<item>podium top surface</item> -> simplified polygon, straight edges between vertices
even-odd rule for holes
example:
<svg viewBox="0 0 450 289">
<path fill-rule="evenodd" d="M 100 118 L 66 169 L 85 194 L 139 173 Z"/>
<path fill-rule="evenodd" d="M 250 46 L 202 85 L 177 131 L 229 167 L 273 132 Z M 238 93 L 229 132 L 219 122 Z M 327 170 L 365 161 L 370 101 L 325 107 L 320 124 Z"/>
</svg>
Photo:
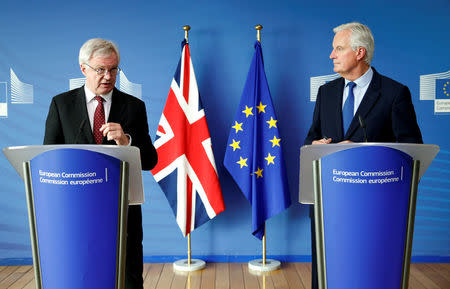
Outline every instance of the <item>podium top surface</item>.
<svg viewBox="0 0 450 289">
<path fill-rule="evenodd" d="M 403 143 L 346 143 L 344 144 L 328 144 L 306 145 L 301 147 L 300 155 L 299 202 L 303 204 L 313 204 L 314 202 L 313 172 L 312 165 L 313 161 L 321 158 L 327 155 L 340 151 L 357 147 L 368 146 L 380 146 L 392 148 L 406 153 L 411 156 L 414 160 L 420 160 L 419 180 L 421 178 L 439 151 L 439 146 L 435 145 Z"/>
<path fill-rule="evenodd" d="M 80 149 L 93 151 L 103 153 L 117 158 L 123 161 L 128 162 L 129 166 L 129 205 L 143 204 L 145 200 L 144 197 L 142 177 L 142 171 L 139 148 L 132 146 L 100 145 L 32 145 L 30 146 L 25 146 L 7 147 L 3 149 L 4 154 L 21 178 L 24 180 L 23 163 L 32 159 L 41 153 L 52 150 L 59 149 Z"/>
</svg>

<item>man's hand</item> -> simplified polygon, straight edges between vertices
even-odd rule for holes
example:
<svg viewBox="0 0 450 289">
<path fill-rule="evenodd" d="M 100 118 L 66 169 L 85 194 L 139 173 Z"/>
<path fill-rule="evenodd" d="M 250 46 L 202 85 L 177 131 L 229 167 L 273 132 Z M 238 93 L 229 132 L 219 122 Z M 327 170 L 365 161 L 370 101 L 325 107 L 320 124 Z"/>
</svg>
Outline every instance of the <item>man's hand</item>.
<svg viewBox="0 0 450 289">
<path fill-rule="evenodd" d="M 315 140 L 311 143 L 314 145 L 315 144 L 329 144 L 333 141 L 332 140 L 331 138 L 323 138 L 319 140 Z"/>
<path fill-rule="evenodd" d="M 124 132 L 120 124 L 110 122 L 112 123 L 107 123 L 103 125 L 100 129 L 100 130 L 103 134 L 103 136 L 106 136 L 108 141 L 113 140 L 115 141 L 117 145 L 124 145 L 124 146 L 129 144 L 129 140 L 127 136 Z"/>
</svg>

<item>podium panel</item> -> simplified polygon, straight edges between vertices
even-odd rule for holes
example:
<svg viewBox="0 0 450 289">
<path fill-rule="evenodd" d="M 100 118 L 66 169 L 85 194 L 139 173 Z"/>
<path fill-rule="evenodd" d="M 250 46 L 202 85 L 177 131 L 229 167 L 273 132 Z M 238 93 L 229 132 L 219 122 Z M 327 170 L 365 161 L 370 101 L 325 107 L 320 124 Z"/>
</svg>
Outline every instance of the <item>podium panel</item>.
<svg viewBox="0 0 450 289">
<path fill-rule="evenodd" d="M 102 145 L 96 145 L 90 144 L 86 145 L 41 145 L 23 146 L 9 147 L 2 149 L 6 157 L 22 179 L 24 179 L 23 163 L 32 159 L 36 156 L 46 151 L 61 149 L 78 149 L 98 152 L 112 156 L 128 163 L 129 176 L 128 189 L 129 204 L 134 205 L 143 204 L 145 200 L 144 196 L 142 178 L 142 169 L 141 165 L 140 152 L 139 148 L 132 146 Z"/>
<path fill-rule="evenodd" d="M 405 270 L 407 275 L 409 268 L 410 241 L 408 243 L 408 229 L 411 200 L 415 208 L 415 197 L 410 194 L 412 186 L 413 158 L 407 154 L 392 148 L 377 146 L 362 146 L 337 152 L 321 158 L 319 164 L 320 178 L 315 198 L 316 222 L 319 226 L 316 232 L 318 255 L 320 289 L 337 289 L 341 288 L 352 289 L 398 289 L 402 287 Z"/>
<path fill-rule="evenodd" d="M 74 289 L 121 288 L 123 269 L 122 265 L 124 258 L 120 253 L 125 241 L 120 238 L 125 229 L 127 196 L 122 194 L 124 184 L 121 175 L 124 164 L 120 160 L 102 153 L 77 149 L 56 149 L 39 154 L 29 162 L 29 171 L 32 183 L 27 185 L 27 199 L 29 203 L 30 223 L 33 248 L 33 256 L 37 276 L 38 288 L 53 289 Z"/>
<path fill-rule="evenodd" d="M 338 144 L 327 144 L 305 145 L 301 147 L 300 162 L 299 202 L 303 204 L 314 204 L 313 175 L 312 164 L 314 160 L 318 160 L 324 156 L 340 151 L 356 147 L 375 146 L 387 147 L 399 150 L 411 156 L 415 160 L 420 160 L 419 180 L 423 176 L 428 167 L 439 151 L 439 147 L 436 145 L 423 144 L 401 143 L 340 143 Z"/>
</svg>

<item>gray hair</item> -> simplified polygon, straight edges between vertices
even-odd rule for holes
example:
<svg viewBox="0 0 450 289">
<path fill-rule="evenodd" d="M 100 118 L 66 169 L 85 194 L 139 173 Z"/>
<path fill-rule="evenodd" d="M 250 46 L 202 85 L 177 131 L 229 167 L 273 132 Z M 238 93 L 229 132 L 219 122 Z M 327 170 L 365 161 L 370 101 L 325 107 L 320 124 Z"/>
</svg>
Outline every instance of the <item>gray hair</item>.
<svg viewBox="0 0 450 289">
<path fill-rule="evenodd" d="M 84 43 L 80 49 L 79 56 L 79 64 L 81 65 L 85 63 L 89 64 L 88 63 L 91 58 L 95 56 L 108 56 L 115 52 L 118 58 L 118 64 L 120 61 L 120 53 L 118 48 L 116 44 L 111 41 L 103 39 L 98 38 L 94 38 L 89 40 Z"/>
<path fill-rule="evenodd" d="M 369 66 L 373 58 L 374 50 L 374 39 L 370 29 L 366 26 L 360 23 L 353 22 L 351 23 L 346 23 L 334 28 L 332 32 L 336 33 L 343 30 L 351 30 L 350 43 L 352 50 L 356 51 L 360 47 L 365 47 L 366 53 L 364 60 Z"/>
</svg>

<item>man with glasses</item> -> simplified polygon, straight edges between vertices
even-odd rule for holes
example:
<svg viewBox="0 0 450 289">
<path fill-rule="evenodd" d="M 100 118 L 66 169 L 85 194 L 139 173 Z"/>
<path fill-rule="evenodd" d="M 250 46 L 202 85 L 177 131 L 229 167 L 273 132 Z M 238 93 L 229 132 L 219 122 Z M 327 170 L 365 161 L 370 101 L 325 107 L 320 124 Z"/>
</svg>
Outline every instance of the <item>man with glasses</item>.
<svg viewBox="0 0 450 289">
<path fill-rule="evenodd" d="M 157 156 L 156 151 L 150 139 L 145 105 L 142 101 L 132 96 L 119 91 L 115 87 L 116 76 L 119 71 L 120 54 L 118 48 L 113 42 L 102 39 L 91 39 L 84 43 L 79 52 L 79 62 L 81 71 L 86 77 L 85 86 L 55 96 L 52 100 L 46 122 L 44 144 L 99 144 L 130 145 L 140 148 L 142 170 L 150 170 L 157 164 Z M 143 239 L 141 205 L 129 206 L 128 213 L 125 281 L 127 289 L 143 288 L 143 261 L 142 240 Z"/>
</svg>

